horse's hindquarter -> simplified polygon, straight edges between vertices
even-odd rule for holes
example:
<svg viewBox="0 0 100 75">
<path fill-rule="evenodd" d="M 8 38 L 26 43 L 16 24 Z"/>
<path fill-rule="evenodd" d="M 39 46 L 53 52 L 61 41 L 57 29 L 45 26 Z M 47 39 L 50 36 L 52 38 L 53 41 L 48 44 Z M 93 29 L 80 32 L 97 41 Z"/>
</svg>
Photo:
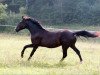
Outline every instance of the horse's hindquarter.
<svg viewBox="0 0 100 75">
<path fill-rule="evenodd" d="M 61 40 L 61 44 L 66 44 L 66 45 L 76 42 L 76 38 L 73 34 L 73 32 L 66 30 L 62 32 L 60 42 Z"/>
</svg>

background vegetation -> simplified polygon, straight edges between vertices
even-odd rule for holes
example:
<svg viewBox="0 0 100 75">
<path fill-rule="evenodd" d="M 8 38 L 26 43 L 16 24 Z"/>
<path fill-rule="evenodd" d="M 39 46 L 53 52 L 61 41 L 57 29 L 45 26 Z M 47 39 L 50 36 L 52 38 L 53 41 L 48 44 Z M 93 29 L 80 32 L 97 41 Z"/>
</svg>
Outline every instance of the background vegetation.
<svg viewBox="0 0 100 75">
<path fill-rule="evenodd" d="M 50 24 L 54 25 L 59 24 L 73 24 L 75 23 L 80 24 L 84 25 L 82 24 L 89 25 L 96 25 L 100 24 L 100 0 L 1 0 L 0 9 L 0 24 L 7 24 L 16 25 L 17 21 L 18 23 L 22 15 L 26 14 L 35 18 L 46 24 L 47 24 L 51 25 Z"/>
</svg>

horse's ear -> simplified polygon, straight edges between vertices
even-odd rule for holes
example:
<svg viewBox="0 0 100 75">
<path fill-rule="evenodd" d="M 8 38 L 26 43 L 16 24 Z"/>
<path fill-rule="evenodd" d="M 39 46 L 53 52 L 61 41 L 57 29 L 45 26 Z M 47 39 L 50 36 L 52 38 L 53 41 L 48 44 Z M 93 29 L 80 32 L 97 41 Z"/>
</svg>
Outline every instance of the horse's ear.
<svg viewBox="0 0 100 75">
<path fill-rule="evenodd" d="M 24 19 L 24 16 L 22 16 L 22 19 Z"/>
<path fill-rule="evenodd" d="M 26 16 L 22 16 L 22 19 L 26 19 Z"/>
</svg>

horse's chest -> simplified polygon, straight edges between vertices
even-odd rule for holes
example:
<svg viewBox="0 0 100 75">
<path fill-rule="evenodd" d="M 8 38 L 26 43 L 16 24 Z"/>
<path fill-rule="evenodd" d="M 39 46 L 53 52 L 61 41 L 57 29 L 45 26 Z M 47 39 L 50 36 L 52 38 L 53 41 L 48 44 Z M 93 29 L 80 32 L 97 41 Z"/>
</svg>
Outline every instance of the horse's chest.
<svg viewBox="0 0 100 75">
<path fill-rule="evenodd" d="M 31 40 L 33 44 L 39 44 L 41 40 L 41 38 L 37 36 L 33 36 L 35 37 L 31 37 Z"/>
</svg>

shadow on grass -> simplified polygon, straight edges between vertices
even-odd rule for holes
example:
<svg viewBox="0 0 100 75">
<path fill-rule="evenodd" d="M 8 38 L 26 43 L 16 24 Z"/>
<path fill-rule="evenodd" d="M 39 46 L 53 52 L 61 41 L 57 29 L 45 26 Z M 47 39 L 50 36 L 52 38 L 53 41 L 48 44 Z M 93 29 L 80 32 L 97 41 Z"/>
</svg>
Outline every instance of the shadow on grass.
<svg viewBox="0 0 100 75">
<path fill-rule="evenodd" d="M 21 61 L 20 66 L 25 67 L 30 67 L 43 68 L 63 68 L 67 66 L 75 66 L 76 64 L 71 63 L 59 62 L 55 64 L 51 64 L 46 62 L 42 62 L 38 61 L 30 62 L 26 61 L 28 62 L 22 62 Z"/>
</svg>

